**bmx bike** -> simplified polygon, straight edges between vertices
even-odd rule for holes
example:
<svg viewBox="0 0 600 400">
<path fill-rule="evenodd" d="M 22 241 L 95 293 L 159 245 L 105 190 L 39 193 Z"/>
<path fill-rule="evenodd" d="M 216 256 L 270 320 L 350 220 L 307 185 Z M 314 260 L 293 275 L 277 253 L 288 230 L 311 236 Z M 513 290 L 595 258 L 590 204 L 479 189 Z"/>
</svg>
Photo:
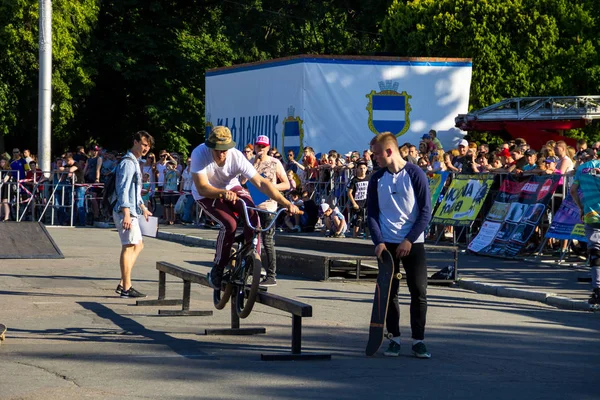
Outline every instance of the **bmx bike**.
<svg viewBox="0 0 600 400">
<path fill-rule="evenodd" d="M 246 242 L 243 234 L 236 236 L 231 253 L 224 271 L 220 290 L 214 290 L 213 298 L 215 307 L 220 310 L 224 308 L 234 293 L 235 301 L 235 308 L 237 315 L 241 318 L 245 318 L 250 314 L 255 303 L 259 289 L 262 265 L 260 256 L 257 251 L 258 241 L 258 237 L 261 232 L 271 229 L 276 222 L 280 214 L 287 210 L 283 208 L 273 212 L 248 206 L 243 202 L 244 215 L 246 226 L 253 230 L 252 241 Z M 250 221 L 248 213 L 248 209 L 261 213 L 270 214 L 274 215 L 273 220 L 265 227 L 254 227 Z"/>
</svg>

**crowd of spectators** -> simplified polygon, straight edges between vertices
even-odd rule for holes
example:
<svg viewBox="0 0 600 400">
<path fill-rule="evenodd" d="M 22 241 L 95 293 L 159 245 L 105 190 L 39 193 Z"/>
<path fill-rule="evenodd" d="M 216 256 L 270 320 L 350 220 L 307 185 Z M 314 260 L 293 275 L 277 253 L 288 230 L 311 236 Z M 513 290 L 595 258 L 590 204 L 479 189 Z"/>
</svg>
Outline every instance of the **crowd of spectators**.
<svg viewBox="0 0 600 400">
<path fill-rule="evenodd" d="M 279 229 L 298 232 L 322 229 L 327 235 L 338 236 L 366 237 L 365 224 L 365 204 L 370 173 L 378 169 L 369 149 L 356 150 L 342 154 L 334 150 L 318 153 L 311 147 L 305 147 L 300 158 L 290 150 L 284 156 L 275 148 L 270 148 L 269 155 L 282 161 L 291 188 L 286 194 L 291 201 L 305 209 L 305 215 L 283 218 L 279 223 Z M 522 139 L 511 140 L 495 147 L 470 140 L 468 136 L 458 142 L 455 148 L 444 149 L 434 129 L 423 135 L 419 143 L 403 143 L 399 149 L 403 158 L 430 173 L 447 171 L 456 174 L 502 173 L 525 174 L 560 174 L 568 177 L 580 163 L 596 158 L 600 141 L 589 147 L 584 139 L 577 141 L 576 149 L 561 141 L 550 141 L 538 149 L 533 149 Z M 110 218 L 103 214 L 100 204 L 102 185 L 113 172 L 123 154 L 93 145 L 86 150 L 82 145 L 73 152 L 66 152 L 52 162 L 52 174 L 44 176 L 37 166 L 36 157 L 26 150 L 13 149 L 13 154 L 4 153 L 0 157 L 0 183 L 0 220 L 14 219 L 14 189 L 11 197 L 10 182 L 21 181 L 25 189 L 40 181 L 49 180 L 54 184 L 58 183 L 60 194 L 55 193 L 54 205 L 58 212 L 58 224 L 68 224 L 69 184 L 74 188 L 73 224 L 84 225 Z M 189 160 L 178 154 L 161 150 L 155 153 L 150 153 L 140 162 L 143 178 L 143 196 L 148 208 L 161 216 L 161 222 L 165 224 L 200 222 L 207 225 L 212 223 L 198 215 L 191 193 L 192 183 Z M 254 157 L 254 146 L 248 143 L 242 151 L 249 160 Z"/>
</svg>

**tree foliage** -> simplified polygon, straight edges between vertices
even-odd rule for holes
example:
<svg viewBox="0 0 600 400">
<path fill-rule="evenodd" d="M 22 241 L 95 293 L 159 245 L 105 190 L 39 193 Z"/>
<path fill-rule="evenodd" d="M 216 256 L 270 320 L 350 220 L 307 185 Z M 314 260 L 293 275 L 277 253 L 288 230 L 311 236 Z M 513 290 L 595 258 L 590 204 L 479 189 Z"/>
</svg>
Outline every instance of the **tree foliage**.
<svg viewBox="0 0 600 400">
<path fill-rule="evenodd" d="M 184 152 L 204 139 L 204 71 L 208 69 L 299 54 L 376 54 L 382 52 L 403 56 L 472 58 L 474 67 L 471 91 L 471 108 L 485 107 L 506 97 L 523 96 L 594 94 L 600 85 L 599 43 L 595 34 L 600 16 L 600 10 L 592 0 L 411 0 L 322 0 L 209 0 L 198 2 L 171 0 L 53 0 L 53 147 L 58 152 L 92 139 L 109 148 L 123 148 L 129 144 L 130 134 L 143 128 L 157 137 L 157 147 Z M 38 37 L 38 0 L 13 0 L 0 3 L 0 136 L 5 135 L 10 144 L 35 148 L 37 135 Z"/>
<path fill-rule="evenodd" d="M 38 40 L 39 24 L 38 1 L 16 0 L 0 3 L 0 92 L 0 134 L 9 134 L 18 138 L 23 143 L 31 145 L 37 136 L 37 125 L 39 66 L 38 55 L 39 51 Z M 86 63 L 85 57 L 86 51 L 89 47 L 91 31 L 97 17 L 98 9 L 96 0 L 81 0 L 76 2 L 65 0 L 53 0 L 53 71 L 52 78 L 54 110 L 52 114 L 53 134 L 59 141 L 69 136 L 69 126 L 77 112 L 77 107 L 83 100 L 93 85 L 94 67 Z"/>
<path fill-rule="evenodd" d="M 597 31 L 599 12 L 592 1 L 545 0 L 482 1 L 474 0 L 414 0 L 410 1 L 395 1 L 383 23 L 384 48 L 390 51 L 398 49 L 401 56 L 473 58 L 473 70 L 470 103 L 470 109 L 479 109 L 509 97 L 589 95 L 597 93 L 600 86 Z"/>
</svg>

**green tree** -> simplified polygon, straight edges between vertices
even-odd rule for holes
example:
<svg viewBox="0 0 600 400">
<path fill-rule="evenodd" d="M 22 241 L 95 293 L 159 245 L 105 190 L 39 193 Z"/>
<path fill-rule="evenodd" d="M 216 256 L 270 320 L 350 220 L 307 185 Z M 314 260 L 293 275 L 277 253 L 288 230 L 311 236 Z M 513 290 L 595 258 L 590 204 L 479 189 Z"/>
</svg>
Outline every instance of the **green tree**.
<svg viewBox="0 0 600 400">
<path fill-rule="evenodd" d="M 467 0 L 415 0 L 406 2 L 396 0 L 391 7 L 382 29 L 386 50 L 397 50 L 403 56 L 446 57 L 473 58 L 473 70 L 470 100 L 470 109 L 479 109 L 509 97 L 556 95 L 585 95 L 597 92 L 600 82 L 597 48 L 598 42 L 595 34 L 597 23 L 597 12 L 590 1 L 542 0 L 487 1 Z"/>
<path fill-rule="evenodd" d="M 39 64 L 38 60 L 39 48 L 38 44 L 39 20 L 37 1 L 18 0 L 0 3 L 0 84 L 0 134 L 12 136 L 16 144 L 34 147 L 37 141 L 38 75 Z M 85 63 L 85 51 L 89 42 L 91 32 L 96 20 L 98 9 L 97 0 L 83 0 L 76 2 L 65 0 L 53 0 L 53 70 L 52 79 L 53 91 L 52 134 L 59 147 L 66 143 L 76 111 L 93 84 L 94 69 Z"/>
</svg>

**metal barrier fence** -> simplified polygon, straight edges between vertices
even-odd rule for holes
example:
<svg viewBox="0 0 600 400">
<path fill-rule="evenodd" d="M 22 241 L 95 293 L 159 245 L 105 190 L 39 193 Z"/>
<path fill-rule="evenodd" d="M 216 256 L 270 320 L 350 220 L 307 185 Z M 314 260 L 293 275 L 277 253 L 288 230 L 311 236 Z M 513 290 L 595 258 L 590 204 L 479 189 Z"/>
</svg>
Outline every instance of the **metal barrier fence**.
<svg viewBox="0 0 600 400">
<path fill-rule="evenodd" d="M 72 226 L 76 223 L 82 226 L 90 222 L 90 215 L 97 215 L 96 219 L 111 219 L 111 216 L 103 216 L 99 202 L 102 198 L 104 184 L 83 184 L 75 183 L 70 172 L 54 171 L 37 171 L 22 178 L 18 170 L 0 171 L 0 202 L 8 205 L 11 214 L 16 221 L 30 220 L 43 222 L 48 225 L 65 225 Z M 316 180 L 303 180 L 301 189 L 308 190 L 317 205 L 324 201 L 336 207 L 349 218 L 350 207 L 347 192 L 350 181 L 354 176 L 355 169 L 343 167 L 336 167 L 326 170 L 322 168 L 310 170 L 303 175 L 308 176 L 313 172 Z M 509 173 L 497 174 L 497 178 L 480 213 L 469 227 L 467 233 L 470 238 L 475 233 L 473 229 L 480 225 L 491 208 L 500 186 Z M 564 183 L 554 195 L 547 209 L 547 217 L 542 220 L 541 228 L 545 233 L 552 220 L 553 213 L 557 208 L 556 203 L 565 198 L 572 179 L 572 175 L 565 175 Z M 202 218 L 202 213 L 196 210 L 196 223 Z M 155 195 L 161 192 L 152 192 L 152 202 L 156 199 Z M 455 175 L 451 174 L 448 184 Z"/>
<path fill-rule="evenodd" d="M 72 173 L 61 171 L 38 171 L 32 172 L 22 177 L 19 170 L 2 170 L 0 174 L 0 199 L 4 213 L 8 209 L 14 220 L 18 222 L 26 220 L 37 221 L 50 225 L 73 225 L 73 217 L 75 193 L 75 186 Z"/>
</svg>

